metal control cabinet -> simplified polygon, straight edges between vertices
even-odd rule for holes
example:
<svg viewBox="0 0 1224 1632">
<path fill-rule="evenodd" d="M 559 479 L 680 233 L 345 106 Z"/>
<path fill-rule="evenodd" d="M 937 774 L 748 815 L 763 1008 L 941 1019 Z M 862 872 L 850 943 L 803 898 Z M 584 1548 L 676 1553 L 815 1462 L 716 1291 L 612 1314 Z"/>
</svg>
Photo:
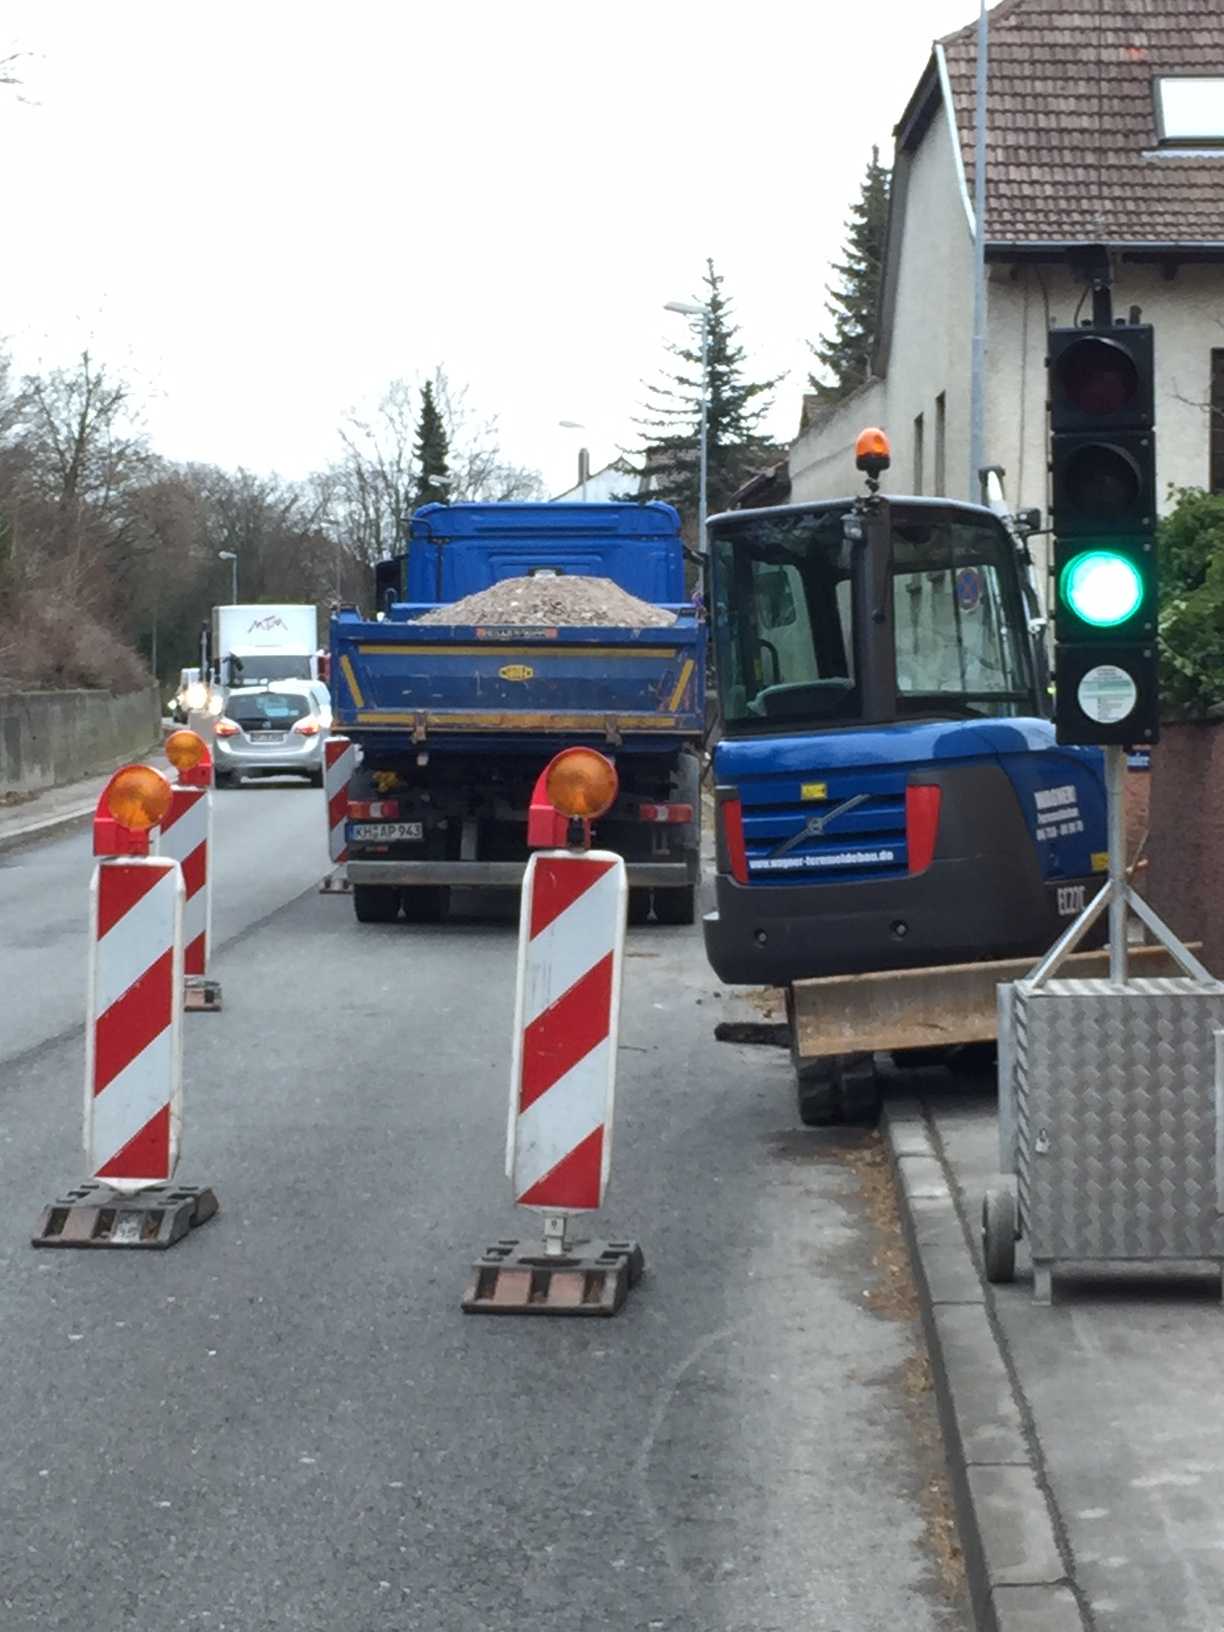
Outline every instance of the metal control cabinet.
<svg viewBox="0 0 1224 1632">
<path fill-rule="evenodd" d="M 1178 978 L 1138 978 L 1123 987 L 1102 979 L 1055 979 L 1034 987 L 1021 982 L 1000 991 L 1000 1128 L 1003 1169 L 1016 1172 L 1015 1230 L 1029 1241 L 1037 1299 L 1048 1302 L 1053 1271 L 1061 1264 L 1224 1260 L 1224 1108 L 1217 1079 L 1215 1032 L 1224 1030 L 1224 984 Z M 995 1195 L 995 1234 L 1008 1220 Z"/>
</svg>

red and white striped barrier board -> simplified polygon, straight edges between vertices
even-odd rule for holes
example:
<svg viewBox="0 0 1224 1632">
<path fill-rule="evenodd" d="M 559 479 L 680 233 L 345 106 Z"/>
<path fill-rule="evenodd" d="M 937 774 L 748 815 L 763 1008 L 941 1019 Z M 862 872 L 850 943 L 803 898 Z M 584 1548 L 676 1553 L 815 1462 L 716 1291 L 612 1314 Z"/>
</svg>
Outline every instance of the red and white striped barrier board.
<svg viewBox="0 0 1224 1632">
<path fill-rule="evenodd" d="M 610 1163 L 627 887 L 624 860 L 609 852 L 540 851 L 529 859 L 522 892 L 511 1102 L 507 1142 L 507 1169 L 516 1203 L 554 1213 L 597 1209 L 603 1202 Z"/>
<path fill-rule="evenodd" d="M 181 1018 L 183 1005 L 183 874 L 177 860 L 161 856 L 101 861 L 91 883 L 91 926 L 85 1098 L 85 1147 L 91 1175 L 118 1190 L 134 1191 L 170 1180 L 177 1166 L 182 1118 Z"/>
<path fill-rule="evenodd" d="M 182 869 L 186 895 L 184 914 L 184 966 L 187 977 L 206 975 L 211 938 L 211 834 L 212 820 L 211 793 L 208 789 L 177 785 L 173 786 L 171 807 L 161 827 L 156 853 L 178 861 Z"/>
<path fill-rule="evenodd" d="M 349 785 L 356 767 L 356 750 L 350 739 L 338 736 L 328 737 L 324 745 L 325 761 L 324 784 L 327 813 L 330 858 L 335 863 L 347 861 L 346 824 L 348 813 Z"/>
</svg>

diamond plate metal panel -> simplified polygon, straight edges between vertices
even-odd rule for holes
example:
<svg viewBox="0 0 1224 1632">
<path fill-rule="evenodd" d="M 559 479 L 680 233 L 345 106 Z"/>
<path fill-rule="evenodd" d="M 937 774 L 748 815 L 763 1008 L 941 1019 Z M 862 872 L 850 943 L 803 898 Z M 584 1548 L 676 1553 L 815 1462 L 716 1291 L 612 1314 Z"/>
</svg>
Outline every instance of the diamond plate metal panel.
<svg viewBox="0 0 1224 1632">
<path fill-rule="evenodd" d="M 1012 1064 L 1018 1197 L 1022 1224 L 1035 1262 L 1115 1260 L 1147 1261 L 1224 1258 L 1224 1224 L 1217 1209 L 1216 1167 L 1215 1030 L 1224 1028 L 1224 985 L 1201 986 L 1190 980 L 1151 978 L 1118 988 L 1103 980 L 1054 980 L 1035 990 L 1016 985 L 1012 1021 Z"/>
</svg>

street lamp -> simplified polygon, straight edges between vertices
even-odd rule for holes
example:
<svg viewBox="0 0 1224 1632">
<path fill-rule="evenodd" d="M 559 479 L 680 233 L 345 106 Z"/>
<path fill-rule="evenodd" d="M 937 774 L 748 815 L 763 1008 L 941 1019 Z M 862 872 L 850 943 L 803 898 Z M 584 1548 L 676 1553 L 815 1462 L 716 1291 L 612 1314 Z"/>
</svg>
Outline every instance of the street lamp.
<svg viewBox="0 0 1224 1632">
<path fill-rule="evenodd" d="M 701 318 L 701 392 L 700 415 L 698 551 L 703 555 L 706 550 L 707 486 L 708 463 L 707 432 L 709 387 L 708 372 L 708 359 L 710 307 L 704 304 L 674 301 L 665 303 L 664 309 L 678 314 Z"/>
<path fill-rule="evenodd" d="M 587 501 L 587 482 L 589 471 L 589 451 L 584 447 L 579 449 L 579 472 L 581 495 L 581 501 L 584 505 Z M 561 428 L 583 431 L 585 427 L 582 422 L 575 422 L 568 419 L 557 422 Z"/>
<path fill-rule="evenodd" d="M 231 564 L 232 583 L 231 602 L 236 605 L 238 601 L 238 554 L 232 551 L 222 550 L 218 552 L 218 557 L 223 560 L 228 560 Z"/>
</svg>

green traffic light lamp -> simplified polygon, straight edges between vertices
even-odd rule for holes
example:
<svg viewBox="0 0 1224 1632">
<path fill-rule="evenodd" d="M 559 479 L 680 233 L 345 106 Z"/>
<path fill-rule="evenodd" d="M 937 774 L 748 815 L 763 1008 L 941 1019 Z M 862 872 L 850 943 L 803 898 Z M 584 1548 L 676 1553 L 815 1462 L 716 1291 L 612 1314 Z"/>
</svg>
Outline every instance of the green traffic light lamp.
<svg viewBox="0 0 1224 1632">
<path fill-rule="evenodd" d="M 1069 611 L 1084 624 L 1097 629 L 1111 629 L 1126 623 L 1140 611 L 1145 595 L 1144 579 L 1135 562 L 1126 555 L 1107 549 L 1095 549 L 1082 552 L 1071 559 L 1063 569 L 1060 580 L 1060 597 Z"/>
</svg>

